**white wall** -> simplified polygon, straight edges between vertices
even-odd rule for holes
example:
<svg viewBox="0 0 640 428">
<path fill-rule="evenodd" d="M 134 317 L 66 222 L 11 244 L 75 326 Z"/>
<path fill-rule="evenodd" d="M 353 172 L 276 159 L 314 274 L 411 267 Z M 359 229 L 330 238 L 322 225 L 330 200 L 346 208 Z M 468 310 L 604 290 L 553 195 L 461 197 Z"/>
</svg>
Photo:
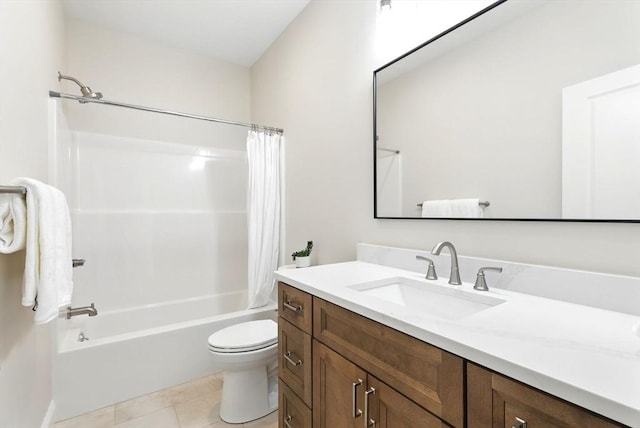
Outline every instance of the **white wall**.
<svg viewBox="0 0 640 428">
<path fill-rule="evenodd" d="M 56 87 L 56 72 L 65 65 L 63 8 L 59 0 L 33 1 L 2 0 L 0 4 L 0 183 L 5 184 L 12 178 L 18 176 L 30 176 L 46 182 L 48 178 L 48 90 Z M 33 325 L 33 311 L 20 305 L 22 273 L 24 266 L 24 251 L 11 255 L 0 255 L 0 426 L 26 428 L 41 426 L 52 399 L 51 350 L 51 329 L 50 325 L 38 326 Z"/>
<path fill-rule="evenodd" d="M 485 222 L 430 220 L 373 220 L 372 121 L 372 71 L 382 63 L 375 64 L 375 1 L 340 1 L 313 0 L 252 69 L 252 121 L 283 127 L 287 138 L 287 222 L 287 254 L 301 247 L 309 239 L 313 239 L 317 262 L 327 263 L 354 259 L 357 241 L 427 250 L 440 240 L 451 240 L 463 255 L 640 276 L 640 224 L 620 224 L 537 222 Z"/>
</svg>

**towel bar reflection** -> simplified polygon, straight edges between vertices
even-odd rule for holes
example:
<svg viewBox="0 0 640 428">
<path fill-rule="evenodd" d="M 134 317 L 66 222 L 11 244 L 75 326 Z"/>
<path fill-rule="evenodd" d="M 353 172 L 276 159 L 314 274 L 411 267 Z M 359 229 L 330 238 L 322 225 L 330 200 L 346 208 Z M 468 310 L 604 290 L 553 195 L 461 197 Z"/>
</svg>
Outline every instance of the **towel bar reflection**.
<svg viewBox="0 0 640 428">
<path fill-rule="evenodd" d="M 4 186 L 0 185 L 0 194 L 20 194 L 25 195 L 27 192 L 26 188 L 22 186 Z"/>
<path fill-rule="evenodd" d="M 491 205 L 489 201 L 480 201 L 479 200 L 478 205 L 484 208 L 485 208 Z M 418 207 L 422 207 L 423 205 L 423 203 L 418 203 L 417 205 Z"/>
</svg>

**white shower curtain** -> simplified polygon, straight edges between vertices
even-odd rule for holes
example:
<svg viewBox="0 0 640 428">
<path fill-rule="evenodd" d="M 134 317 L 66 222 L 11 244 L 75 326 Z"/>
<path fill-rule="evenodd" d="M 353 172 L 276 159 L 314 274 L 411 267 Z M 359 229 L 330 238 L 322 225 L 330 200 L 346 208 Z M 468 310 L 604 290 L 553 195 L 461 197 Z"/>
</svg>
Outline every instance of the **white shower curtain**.
<svg viewBox="0 0 640 428">
<path fill-rule="evenodd" d="M 248 308 L 256 308 L 266 305 L 273 291 L 275 280 L 273 272 L 277 269 L 279 250 L 280 224 L 281 187 L 280 160 L 281 146 L 284 142 L 284 137 L 278 134 L 267 133 L 250 130 L 247 139 L 247 150 L 249 166 L 248 201 Z"/>
</svg>

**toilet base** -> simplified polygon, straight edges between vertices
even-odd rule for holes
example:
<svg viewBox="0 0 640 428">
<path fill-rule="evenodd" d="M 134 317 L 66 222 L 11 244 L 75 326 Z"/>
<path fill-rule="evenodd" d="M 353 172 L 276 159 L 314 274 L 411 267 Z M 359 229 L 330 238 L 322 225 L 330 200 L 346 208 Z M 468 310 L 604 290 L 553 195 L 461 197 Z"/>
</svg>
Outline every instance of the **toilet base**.
<svg viewBox="0 0 640 428">
<path fill-rule="evenodd" d="M 276 399 L 273 403 L 269 398 L 269 382 L 266 364 L 252 369 L 237 371 L 225 371 L 224 374 L 220 412 L 220 418 L 227 423 L 244 423 L 261 418 L 276 410 L 278 405 Z"/>
</svg>

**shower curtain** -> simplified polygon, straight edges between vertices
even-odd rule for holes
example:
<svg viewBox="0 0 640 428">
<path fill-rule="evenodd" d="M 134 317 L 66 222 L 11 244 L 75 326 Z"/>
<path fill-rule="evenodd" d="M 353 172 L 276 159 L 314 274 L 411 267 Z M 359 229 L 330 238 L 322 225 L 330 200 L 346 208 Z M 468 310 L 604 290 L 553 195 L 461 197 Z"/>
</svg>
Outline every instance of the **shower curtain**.
<svg viewBox="0 0 640 428">
<path fill-rule="evenodd" d="M 248 308 L 257 308 L 267 304 L 273 290 L 275 281 L 273 272 L 277 269 L 279 251 L 281 190 L 280 175 L 280 160 L 281 146 L 284 142 L 284 137 L 278 134 L 260 132 L 250 129 L 247 139 L 247 151 L 249 167 L 248 198 Z"/>
</svg>

